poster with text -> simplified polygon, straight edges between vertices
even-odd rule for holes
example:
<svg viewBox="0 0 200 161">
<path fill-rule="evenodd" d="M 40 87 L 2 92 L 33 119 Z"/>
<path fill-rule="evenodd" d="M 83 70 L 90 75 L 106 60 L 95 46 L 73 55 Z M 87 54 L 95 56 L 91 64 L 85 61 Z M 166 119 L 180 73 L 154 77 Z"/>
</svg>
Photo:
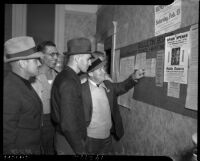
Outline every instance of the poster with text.
<svg viewBox="0 0 200 161">
<path fill-rule="evenodd" d="M 156 36 L 172 31 L 177 29 L 180 28 L 181 22 L 181 0 L 174 0 L 176 1 L 169 5 L 157 5 L 154 7 L 155 17 L 155 36 Z"/>
<path fill-rule="evenodd" d="M 190 49 L 190 45 L 189 32 L 186 32 L 182 33 L 166 37 L 165 40 L 165 54 L 164 73 L 164 82 L 174 82 L 178 83 L 187 84 L 187 80 L 188 62 L 188 54 Z"/>
</svg>

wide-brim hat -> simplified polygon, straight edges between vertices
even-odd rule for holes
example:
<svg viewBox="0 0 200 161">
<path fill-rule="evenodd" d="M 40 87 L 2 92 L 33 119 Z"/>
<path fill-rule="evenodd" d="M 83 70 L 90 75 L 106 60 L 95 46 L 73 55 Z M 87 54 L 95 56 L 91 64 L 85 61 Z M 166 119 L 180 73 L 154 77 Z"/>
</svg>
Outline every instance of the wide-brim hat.
<svg viewBox="0 0 200 161">
<path fill-rule="evenodd" d="M 106 60 L 102 60 L 99 58 L 95 59 L 91 64 L 91 67 L 90 65 L 87 71 L 87 73 L 93 72 L 94 71 L 102 67 L 103 65 L 104 67 L 107 62 Z"/>
<path fill-rule="evenodd" d="M 85 54 L 92 54 L 91 49 L 91 43 L 89 39 L 82 37 L 78 37 L 80 38 L 75 38 L 68 41 L 67 43 L 67 47 L 68 51 L 63 53 L 65 55 L 70 55 Z"/>
<path fill-rule="evenodd" d="M 13 61 L 27 59 L 42 58 L 43 56 L 42 52 L 38 52 L 34 41 L 32 37 L 24 36 L 20 36 L 22 37 L 17 37 L 7 40 L 4 45 L 4 50 L 6 55 L 5 56 L 5 60 L 3 60 L 7 63 Z"/>
</svg>

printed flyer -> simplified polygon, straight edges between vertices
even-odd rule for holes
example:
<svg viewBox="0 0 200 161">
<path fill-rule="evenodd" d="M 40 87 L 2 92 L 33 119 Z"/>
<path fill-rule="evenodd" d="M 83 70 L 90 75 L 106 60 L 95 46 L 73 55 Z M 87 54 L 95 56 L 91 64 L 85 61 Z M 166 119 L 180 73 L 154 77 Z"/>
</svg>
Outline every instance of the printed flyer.
<svg viewBox="0 0 200 161">
<path fill-rule="evenodd" d="M 165 40 L 165 54 L 164 73 L 164 82 L 174 82 L 178 83 L 187 84 L 187 80 L 188 64 L 188 55 L 190 47 L 190 45 L 189 32 L 186 32 L 182 33 L 166 37 Z"/>
</svg>

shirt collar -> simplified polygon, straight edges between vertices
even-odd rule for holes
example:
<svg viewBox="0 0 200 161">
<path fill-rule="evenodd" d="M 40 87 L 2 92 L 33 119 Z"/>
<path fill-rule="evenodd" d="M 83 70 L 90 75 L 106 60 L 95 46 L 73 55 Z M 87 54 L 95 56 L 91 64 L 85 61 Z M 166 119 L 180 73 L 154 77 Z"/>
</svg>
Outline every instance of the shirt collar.
<svg viewBox="0 0 200 161">
<path fill-rule="evenodd" d="M 97 87 L 102 87 L 106 89 L 107 89 L 104 83 L 105 82 L 103 82 L 99 84 L 95 83 L 93 80 L 89 79 L 87 80 L 93 85 Z"/>
<path fill-rule="evenodd" d="M 89 82 L 96 87 L 99 87 L 99 84 L 96 83 L 90 79 L 88 79 Z"/>
</svg>

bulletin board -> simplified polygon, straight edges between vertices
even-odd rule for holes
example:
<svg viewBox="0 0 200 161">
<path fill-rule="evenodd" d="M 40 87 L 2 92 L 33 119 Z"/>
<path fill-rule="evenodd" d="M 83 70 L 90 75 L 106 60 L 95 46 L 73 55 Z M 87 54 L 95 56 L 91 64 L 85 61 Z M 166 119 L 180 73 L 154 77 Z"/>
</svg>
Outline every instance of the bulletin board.
<svg viewBox="0 0 200 161">
<path fill-rule="evenodd" d="M 179 98 L 171 97 L 167 96 L 167 82 L 163 82 L 163 83 L 162 87 L 156 86 L 155 79 L 157 78 L 153 77 L 145 77 L 140 80 L 140 81 L 135 87 L 134 86 L 133 99 L 153 105 L 163 109 L 167 110 L 187 116 L 194 118 L 197 118 L 197 111 L 185 108 L 186 99 L 187 93 L 187 84 L 180 84 L 180 89 Z M 186 27 L 178 29 L 174 31 L 145 40 L 125 47 L 120 48 L 120 59 L 121 59 L 126 57 L 135 56 L 139 53 L 147 52 L 146 53 L 146 59 L 155 58 L 156 58 L 157 53 L 163 50 L 165 50 L 165 37 L 180 33 L 185 32 L 190 30 L 191 25 Z"/>
</svg>

